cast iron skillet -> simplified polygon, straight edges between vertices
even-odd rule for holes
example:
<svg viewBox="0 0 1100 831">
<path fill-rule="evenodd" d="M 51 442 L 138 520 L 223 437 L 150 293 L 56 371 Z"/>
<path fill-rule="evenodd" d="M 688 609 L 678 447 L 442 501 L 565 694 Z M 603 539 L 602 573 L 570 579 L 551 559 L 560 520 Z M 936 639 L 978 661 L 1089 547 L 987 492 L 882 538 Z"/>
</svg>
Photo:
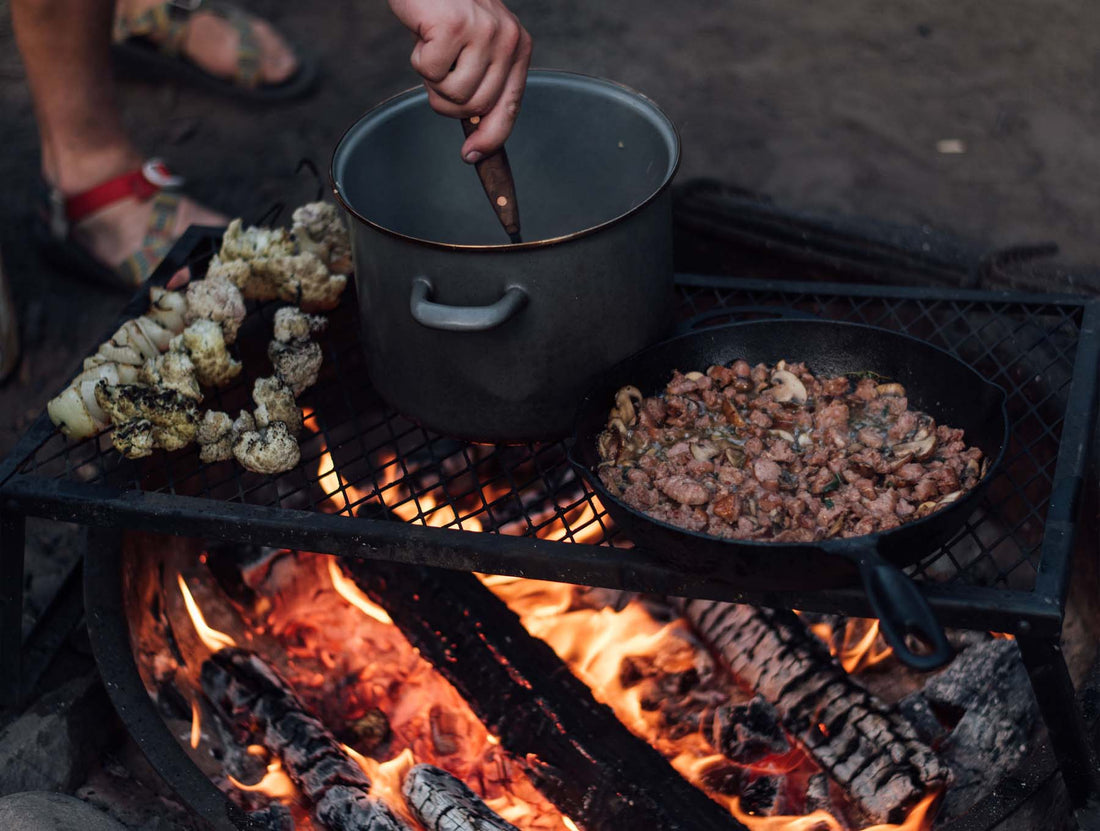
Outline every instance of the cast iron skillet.
<svg viewBox="0 0 1100 831">
<path fill-rule="evenodd" d="M 1000 462 L 1009 438 L 1005 391 L 950 354 L 916 338 L 869 326 L 826 321 L 789 319 L 748 322 L 704 329 L 668 340 L 640 352 L 613 367 L 590 390 L 579 406 L 570 458 L 576 469 L 592 486 L 618 526 L 645 555 L 685 571 L 719 573 L 749 590 L 800 590 L 844 586 L 861 580 L 885 637 L 904 663 L 924 671 L 943 665 L 953 655 L 943 631 L 923 595 L 899 567 L 912 564 L 948 540 L 975 508 L 978 497 Z M 598 466 L 597 436 L 604 428 L 617 389 L 631 383 L 648 396 L 663 390 L 675 369 L 704 371 L 713 364 L 728 364 L 739 358 L 755 363 L 804 362 L 818 377 L 869 371 L 905 385 L 911 407 L 927 412 L 940 424 L 964 428 L 967 444 L 978 446 L 991 464 L 983 481 L 957 501 L 924 518 L 881 533 L 809 543 L 781 543 L 729 540 L 689 531 L 649 517 L 610 494 L 595 473 Z M 906 634 L 917 636 L 930 651 L 918 653 L 906 646 Z"/>
</svg>

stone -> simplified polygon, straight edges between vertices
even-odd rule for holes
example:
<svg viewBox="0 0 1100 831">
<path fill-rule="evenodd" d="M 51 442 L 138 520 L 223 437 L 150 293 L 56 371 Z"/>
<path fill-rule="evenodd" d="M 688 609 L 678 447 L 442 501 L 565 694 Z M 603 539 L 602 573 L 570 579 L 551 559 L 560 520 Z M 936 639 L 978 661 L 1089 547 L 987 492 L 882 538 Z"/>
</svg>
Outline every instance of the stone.
<svg viewBox="0 0 1100 831">
<path fill-rule="evenodd" d="M 90 767 L 120 727 L 98 675 L 94 672 L 72 680 L 41 698 L 0 733 L 0 795 L 32 791 L 71 791 L 84 780 Z"/>
<path fill-rule="evenodd" d="M 128 831 L 125 827 L 93 807 L 72 796 L 58 793 L 35 791 L 12 794 L 0 798 L 0 828 L 13 831 Z"/>
</svg>

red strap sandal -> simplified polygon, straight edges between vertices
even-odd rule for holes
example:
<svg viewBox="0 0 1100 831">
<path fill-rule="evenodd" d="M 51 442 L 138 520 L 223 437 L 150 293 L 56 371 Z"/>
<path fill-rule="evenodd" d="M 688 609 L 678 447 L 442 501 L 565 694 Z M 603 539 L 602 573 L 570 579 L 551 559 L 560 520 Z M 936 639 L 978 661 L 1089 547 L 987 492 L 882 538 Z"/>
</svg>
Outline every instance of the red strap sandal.
<svg viewBox="0 0 1100 831">
<path fill-rule="evenodd" d="M 48 229 L 40 240 L 48 257 L 63 267 L 72 268 L 114 286 L 131 289 L 141 285 L 175 242 L 174 229 L 181 196 L 175 192 L 183 183 L 183 179 L 172 174 L 160 159 L 150 159 L 140 168 L 113 178 L 83 192 L 66 197 L 55 188 L 48 188 Z M 128 197 L 143 201 L 152 200 L 152 214 L 144 237 L 137 251 L 113 269 L 97 260 L 71 237 L 71 228 L 82 220 Z"/>
</svg>

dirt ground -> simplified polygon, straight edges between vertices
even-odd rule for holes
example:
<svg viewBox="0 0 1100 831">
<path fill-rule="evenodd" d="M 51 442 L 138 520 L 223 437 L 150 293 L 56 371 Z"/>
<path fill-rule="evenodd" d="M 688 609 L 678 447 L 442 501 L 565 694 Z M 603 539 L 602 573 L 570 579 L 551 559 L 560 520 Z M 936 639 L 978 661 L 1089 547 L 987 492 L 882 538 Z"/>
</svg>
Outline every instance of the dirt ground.
<svg viewBox="0 0 1100 831">
<path fill-rule="evenodd" d="M 1068 261 L 1100 264 L 1100 242 L 1092 232 L 1100 219 L 1100 100 L 1096 95 L 1100 58 L 1095 41 L 1100 10 L 1089 0 L 1005 0 L 994 7 L 976 0 L 890 4 L 875 0 L 809 4 L 795 0 L 707 0 L 678 4 L 640 0 L 516 2 L 513 7 L 536 40 L 535 64 L 606 76 L 630 84 L 662 104 L 680 128 L 685 151 L 680 177 L 710 176 L 765 193 L 787 206 L 847 212 L 950 229 L 986 245 L 1056 240 Z M 303 201 L 313 187 L 294 171 L 301 157 L 311 158 L 324 168 L 340 134 L 366 107 L 417 82 L 407 62 L 412 42 L 381 0 L 311 4 L 269 0 L 244 0 L 323 61 L 326 77 L 316 96 L 298 103 L 260 111 L 183 87 L 122 78 L 118 96 L 142 150 L 162 156 L 189 179 L 190 192 L 228 213 L 256 218 L 273 203 Z M 23 327 L 24 359 L 17 375 L 0 389 L 0 451 L 6 451 L 112 319 L 125 299 L 46 266 L 26 241 L 25 217 L 33 204 L 37 165 L 36 129 L 5 1 L 0 2 L 0 242 Z M 55 538 L 38 536 L 41 549 L 53 548 Z M 964 152 L 943 153 L 945 139 Z"/>
</svg>

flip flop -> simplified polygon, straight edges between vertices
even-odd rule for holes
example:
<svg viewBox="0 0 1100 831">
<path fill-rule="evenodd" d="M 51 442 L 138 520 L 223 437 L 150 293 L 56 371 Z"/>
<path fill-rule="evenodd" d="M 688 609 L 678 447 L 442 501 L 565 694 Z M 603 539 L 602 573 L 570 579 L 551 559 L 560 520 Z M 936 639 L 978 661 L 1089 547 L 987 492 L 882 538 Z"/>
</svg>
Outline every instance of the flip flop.
<svg viewBox="0 0 1100 831">
<path fill-rule="evenodd" d="M 55 265 L 111 287 L 131 292 L 145 281 L 175 242 L 174 230 L 181 197 L 177 191 L 184 179 L 171 174 L 160 159 L 151 159 L 138 169 L 114 178 L 81 193 L 67 197 L 44 183 L 45 207 L 35 218 L 32 227 L 33 237 L 44 257 Z M 82 219 L 119 201 L 132 197 L 142 201 L 152 200 L 152 214 L 140 247 L 116 268 L 112 268 L 99 261 L 72 237 L 71 228 Z"/>
<path fill-rule="evenodd" d="M 133 17 L 116 19 L 112 47 L 117 60 L 126 67 L 141 73 L 144 78 L 167 79 L 183 79 L 199 87 L 238 99 L 260 103 L 274 103 L 299 98 L 312 91 L 319 77 L 318 61 L 295 47 L 298 66 L 292 76 L 277 84 L 262 83 L 260 72 L 260 48 L 252 27 L 252 17 L 235 6 L 209 0 L 167 0 Z M 230 79 L 212 75 L 181 52 L 191 15 L 201 9 L 209 11 L 223 18 L 239 32 L 236 76 Z"/>
</svg>

